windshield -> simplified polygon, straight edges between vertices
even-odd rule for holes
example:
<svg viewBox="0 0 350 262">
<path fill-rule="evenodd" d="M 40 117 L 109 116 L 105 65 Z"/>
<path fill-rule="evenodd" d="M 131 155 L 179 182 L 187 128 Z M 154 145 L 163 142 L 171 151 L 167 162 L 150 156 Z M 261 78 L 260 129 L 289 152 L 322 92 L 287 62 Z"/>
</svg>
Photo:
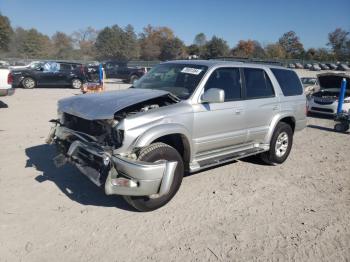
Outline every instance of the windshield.
<svg viewBox="0 0 350 262">
<path fill-rule="evenodd" d="M 153 68 L 145 75 L 141 79 L 135 83 L 133 87 L 143 89 L 151 89 L 162 90 L 170 92 L 175 95 L 181 99 L 185 99 L 189 98 L 194 91 L 200 81 L 207 70 L 207 66 L 188 64 L 167 63 L 165 64 L 161 64 Z"/>
</svg>

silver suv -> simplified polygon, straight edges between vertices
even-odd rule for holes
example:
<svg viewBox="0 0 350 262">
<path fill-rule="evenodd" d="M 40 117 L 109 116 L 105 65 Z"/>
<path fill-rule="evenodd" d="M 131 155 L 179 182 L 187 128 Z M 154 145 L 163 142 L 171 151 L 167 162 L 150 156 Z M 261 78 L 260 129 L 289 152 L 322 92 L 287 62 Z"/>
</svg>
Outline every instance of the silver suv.
<svg viewBox="0 0 350 262">
<path fill-rule="evenodd" d="M 216 61 L 195 61 L 172 61 L 160 64 L 154 68 L 128 89 L 97 94 L 79 95 L 58 101 L 58 117 L 47 141 L 57 145 L 59 154 L 54 160 L 56 166 L 61 166 L 68 161 L 72 163 L 95 184 L 104 188 L 106 194 L 123 195 L 127 202 L 140 211 L 150 211 L 165 205 L 177 192 L 181 184 L 183 175 L 237 159 L 259 154 L 264 161 L 270 164 L 279 164 L 285 161 L 291 150 L 294 132 L 303 129 L 306 124 L 305 107 L 306 101 L 301 83 L 295 72 L 289 69 L 274 66 Z"/>
</svg>

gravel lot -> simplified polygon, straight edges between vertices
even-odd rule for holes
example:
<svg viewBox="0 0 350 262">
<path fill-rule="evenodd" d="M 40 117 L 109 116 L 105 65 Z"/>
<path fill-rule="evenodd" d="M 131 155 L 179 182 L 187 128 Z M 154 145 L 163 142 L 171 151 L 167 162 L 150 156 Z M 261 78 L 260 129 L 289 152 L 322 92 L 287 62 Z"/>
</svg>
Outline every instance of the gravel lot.
<svg viewBox="0 0 350 262">
<path fill-rule="evenodd" d="M 56 170 L 51 160 L 55 153 L 52 147 L 44 143 L 50 127 L 48 120 L 56 117 L 56 103 L 58 99 L 80 93 L 70 89 L 41 89 L 30 90 L 17 89 L 14 96 L 0 99 L 9 106 L 0 110 L 0 261 L 225 261 L 350 261 L 350 151 L 349 134 L 333 133 L 333 120 L 311 116 L 308 120 L 308 127 L 295 135 L 293 148 L 289 159 L 281 166 L 265 166 L 255 158 L 250 158 L 185 177 L 179 192 L 169 204 L 159 210 L 148 213 L 135 212 L 118 196 L 107 196 L 70 165 Z M 108 89 L 125 88 L 117 80 L 109 80 Z M 312 75 L 312 72 L 299 71 L 299 75 Z"/>
</svg>

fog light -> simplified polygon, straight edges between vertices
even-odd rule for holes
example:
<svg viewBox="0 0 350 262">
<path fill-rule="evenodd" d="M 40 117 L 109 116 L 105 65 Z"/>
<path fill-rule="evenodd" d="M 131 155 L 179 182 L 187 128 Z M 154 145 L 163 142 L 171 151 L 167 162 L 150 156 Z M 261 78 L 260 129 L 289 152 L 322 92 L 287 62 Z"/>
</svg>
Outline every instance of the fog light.
<svg viewBox="0 0 350 262">
<path fill-rule="evenodd" d="M 123 178 L 116 178 L 111 180 L 112 185 L 117 186 L 125 187 L 129 187 L 134 188 L 132 187 L 137 187 L 137 183 L 136 182 L 129 179 Z"/>
</svg>

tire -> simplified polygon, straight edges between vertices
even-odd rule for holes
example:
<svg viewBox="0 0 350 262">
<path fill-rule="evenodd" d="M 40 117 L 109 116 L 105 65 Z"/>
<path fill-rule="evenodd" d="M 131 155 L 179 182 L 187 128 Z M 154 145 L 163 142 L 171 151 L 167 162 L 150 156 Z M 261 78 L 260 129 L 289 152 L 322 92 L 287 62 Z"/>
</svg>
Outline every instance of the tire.
<svg viewBox="0 0 350 262">
<path fill-rule="evenodd" d="M 346 132 L 349 128 L 349 124 L 345 123 L 338 123 L 334 126 L 334 130 L 338 132 Z"/>
<path fill-rule="evenodd" d="M 71 87 L 74 89 L 81 89 L 81 88 L 83 84 L 81 80 L 77 78 L 73 78 L 75 79 L 72 79 L 71 83 Z"/>
<path fill-rule="evenodd" d="M 21 82 L 24 89 L 32 89 L 36 87 L 36 82 L 33 78 L 29 77 L 25 77 L 22 81 L 23 82 Z"/>
<path fill-rule="evenodd" d="M 177 166 L 175 170 L 174 178 L 172 184 L 168 193 L 162 196 L 156 198 L 152 198 L 148 196 L 124 196 L 124 198 L 128 204 L 129 204 L 139 211 L 146 212 L 155 210 L 163 206 L 169 202 L 174 196 L 177 192 L 181 184 L 183 178 L 184 170 L 184 166 L 182 158 L 178 151 L 172 147 L 166 144 L 162 143 L 154 143 L 142 149 L 138 157 L 138 160 L 148 162 L 155 162 L 160 160 L 177 161 Z"/>
<path fill-rule="evenodd" d="M 280 164 L 284 162 L 288 157 L 292 147 L 293 139 L 293 131 L 290 125 L 283 122 L 279 122 L 275 128 L 275 129 L 270 142 L 270 150 L 261 154 L 261 159 L 266 163 L 270 165 Z"/>
<path fill-rule="evenodd" d="M 135 81 L 139 79 L 139 77 L 135 75 L 132 75 L 130 78 L 130 83 L 133 85 Z"/>
</svg>

